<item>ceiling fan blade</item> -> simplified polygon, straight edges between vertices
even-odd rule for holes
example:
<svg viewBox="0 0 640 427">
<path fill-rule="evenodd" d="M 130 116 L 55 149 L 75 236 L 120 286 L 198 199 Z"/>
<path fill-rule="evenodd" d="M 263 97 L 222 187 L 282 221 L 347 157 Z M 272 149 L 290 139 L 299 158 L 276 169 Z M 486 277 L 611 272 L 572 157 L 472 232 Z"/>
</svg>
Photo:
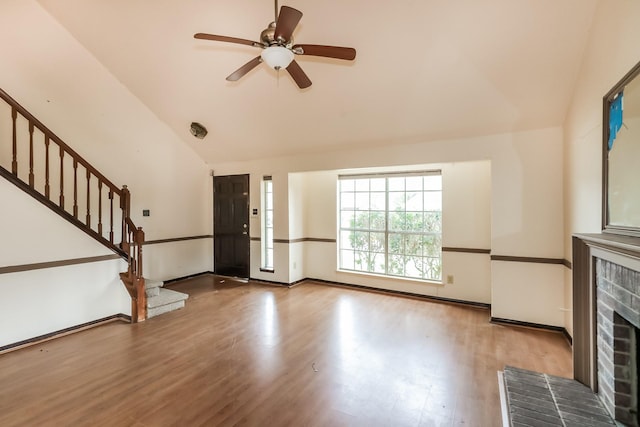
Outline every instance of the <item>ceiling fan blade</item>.
<svg viewBox="0 0 640 427">
<path fill-rule="evenodd" d="M 320 45 L 300 44 L 292 46 L 292 50 L 296 53 L 301 50 L 301 55 L 307 55 L 325 57 L 347 60 L 353 60 L 356 56 L 356 50 L 352 48 Z"/>
<path fill-rule="evenodd" d="M 290 40 L 294 30 L 298 24 L 303 15 L 302 12 L 287 6 L 282 6 L 277 20 L 274 36 L 275 40 L 280 40 L 286 43 Z"/>
<path fill-rule="evenodd" d="M 257 56 L 257 57 L 253 59 L 228 76 L 225 80 L 232 81 L 237 81 L 262 62 L 261 56 Z"/>
<path fill-rule="evenodd" d="M 196 33 L 193 38 L 200 39 L 209 40 L 241 44 L 258 47 L 264 47 L 260 43 L 253 41 L 245 39 L 217 35 L 202 33 Z"/>
<path fill-rule="evenodd" d="M 300 89 L 308 88 L 313 84 L 308 77 L 304 72 L 297 62 L 293 60 L 286 69 L 289 73 Z"/>
</svg>

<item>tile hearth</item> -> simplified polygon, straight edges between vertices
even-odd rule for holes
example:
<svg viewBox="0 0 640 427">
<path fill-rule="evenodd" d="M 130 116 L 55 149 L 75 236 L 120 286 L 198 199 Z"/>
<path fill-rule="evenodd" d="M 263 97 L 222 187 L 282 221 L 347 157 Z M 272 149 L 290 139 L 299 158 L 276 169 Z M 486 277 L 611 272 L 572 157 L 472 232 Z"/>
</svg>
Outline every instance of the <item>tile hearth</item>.
<svg viewBox="0 0 640 427">
<path fill-rule="evenodd" d="M 537 427 L 552 426 L 579 427 L 614 426 L 616 425 L 595 393 L 577 381 L 507 366 L 504 370 L 503 377 L 510 425 L 514 427 L 531 426 Z"/>
</svg>

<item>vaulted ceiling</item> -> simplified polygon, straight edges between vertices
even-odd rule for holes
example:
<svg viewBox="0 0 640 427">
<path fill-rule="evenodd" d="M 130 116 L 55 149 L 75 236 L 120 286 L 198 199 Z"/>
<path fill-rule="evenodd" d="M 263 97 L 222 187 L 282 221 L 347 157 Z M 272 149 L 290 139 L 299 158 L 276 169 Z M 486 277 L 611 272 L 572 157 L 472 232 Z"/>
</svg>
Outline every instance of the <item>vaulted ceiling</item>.
<svg viewBox="0 0 640 427">
<path fill-rule="evenodd" d="M 570 101 L 598 0 L 401 0 L 391 1 L 349 0 L 335 1 L 291 0 L 279 3 L 298 9 L 304 14 L 294 34 L 295 42 L 355 47 L 358 53 L 354 62 L 304 56 L 296 58 L 314 85 L 301 91 L 286 72 L 277 72 L 262 64 L 235 83 L 226 81 L 226 76 L 260 53 L 259 48 L 193 39 L 194 33 L 205 32 L 259 41 L 260 32 L 274 19 L 274 3 L 267 0 L 64 0 L 39 0 L 40 4 L 140 100 L 209 163 L 214 163 L 360 147 L 484 135 L 561 125 Z M 201 141 L 190 135 L 189 124 L 195 121 L 207 126 L 210 134 Z"/>
</svg>

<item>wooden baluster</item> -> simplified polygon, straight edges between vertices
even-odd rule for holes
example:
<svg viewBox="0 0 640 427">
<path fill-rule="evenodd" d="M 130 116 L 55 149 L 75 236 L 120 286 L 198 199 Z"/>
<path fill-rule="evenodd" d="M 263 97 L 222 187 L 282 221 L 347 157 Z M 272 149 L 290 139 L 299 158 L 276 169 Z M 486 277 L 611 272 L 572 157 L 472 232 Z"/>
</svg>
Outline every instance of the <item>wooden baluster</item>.
<svg viewBox="0 0 640 427">
<path fill-rule="evenodd" d="M 142 256 L 142 246 L 144 242 L 145 236 L 142 227 L 138 227 L 136 233 L 136 238 L 135 236 L 137 247 L 137 275 L 138 279 L 143 277 Z"/>
<path fill-rule="evenodd" d="M 45 134 L 45 195 L 48 200 L 50 200 L 50 189 L 49 176 L 50 172 L 49 165 L 49 147 L 50 143 L 49 136 Z"/>
<path fill-rule="evenodd" d="M 90 204 L 90 182 L 91 174 L 89 170 L 87 168 L 86 172 L 87 184 L 87 196 L 86 194 L 87 202 L 86 220 L 86 224 L 90 229 L 91 225 Z"/>
<path fill-rule="evenodd" d="M 122 236 L 123 242 L 126 237 L 130 237 L 126 233 L 126 221 L 129 217 L 130 210 L 129 206 L 130 200 L 129 198 L 130 194 L 128 189 L 125 184 L 122 189 L 121 197 L 120 201 L 120 205 L 122 212 Z"/>
<path fill-rule="evenodd" d="M 101 180 L 99 180 L 98 185 L 98 232 L 102 237 L 102 185 L 103 185 Z"/>
<path fill-rule="evenodd" d="M 17 156 L 17 131 L 16 126 L 17 114 L 17 110 L 14 108 L 12 108 L 12 144 L 13 148 L 12 169 L 12 173 L 17 176 L 18 171 Z"/>
<path fill-rule="evenodd" d="M 30 133 L 29 140 L 29 185 L 32 189 L 34 186 L 34 161 L 33 144 L 33 140 L 34 126 L 33 122 L 29 121 L 29 135 Z"/>
<path fill-rule="evenodd" d="M 112 189 L 110 187 L 109 191 L 110 207 L 110 225 L 109 240 L 112 245 L 114 242 L 114 231 L 113 204 L 114 194 Z"/>
<path fill-rule="evenodd" d="M 64 197 L 64 150 L 62 146 L 60 146 L 60 198 L 59 196 L 60 202 L 59 201 L 60 207 L 64 209 L 65 202 Z"/>
<path fill-rule="evenodd" d="M 77 160 L 74 159 L 73 163 L 74 173 L 74 195 L 73 212 L 73 216 L 77 219 L 78 215 L 77 194 L 77 170 L 78 164 Z"/>
</svg>

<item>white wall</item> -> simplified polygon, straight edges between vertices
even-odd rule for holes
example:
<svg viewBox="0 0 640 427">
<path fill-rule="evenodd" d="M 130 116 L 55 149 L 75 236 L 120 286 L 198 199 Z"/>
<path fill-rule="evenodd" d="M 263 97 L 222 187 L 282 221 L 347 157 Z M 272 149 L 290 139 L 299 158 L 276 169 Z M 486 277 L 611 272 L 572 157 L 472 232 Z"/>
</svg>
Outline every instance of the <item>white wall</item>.
<svg viewBox="0 0 640 427">
<path fill-rule="evenodd" d="M 550 128 L 523 132 L 464 139 L 406 144 L 319 153 L 307 156 L 297 156 L 211 165 L 219 174 L 248 173 L 256 176 L 279 173 L 312 172 L 361 168 L 390 168 L 419 164 L 462 163 L 472 161 L 491 161 L 490 189 L 491 207 L 490 248 L 495 255 L 549 258 L 562 258 L 564 254 L 563 223 L 562 128 Z M 541 264 L 529 269 L 528 264 L 493 261 L 490 268 L 478 270 L 484 275 L 490 274 L 491 290 L 481 292 L 472 297 L 482 301 L 491 298 L 493 316 L 557 326 L 564 326 L 563 308 L 565 304 L 563 271 L 557 265 Z M 319 259 L 329 263 L 329 254 L 335 260 L 335 248 L 323 249 L 327 243 L 306 242 L 305 272 L 308 277 L 323 269 L 314 267 Z M 400 281 L 365 279 L 368 286 L 397 287 Z M 330 194 L 319 192 L 320 197 L 315 206 L 326 204 L 335 211 L 335 201 Z M 305 236 L 335 238 L 331 231 L 335 226 L 327 221 L 318 233 L 331 235 Z M 425 292 L 425 285 L 421 283 L 401 285 L 411 292 Z M 288 194 L 287 183 L 274 181 L 275 194 Z M 516 295 L 534 294 L 537 298 L 510 300 L 499 296 L 503 294 Z M 452 298 L 459 297 L 457 290 L 462 289 L 454 285 L 448 295 Z M 305 228 L 307 234 L 311 223 L 308 208 Z M 329 177 L 314 177 L 325 185 Z M 461 258 L 454 263 L 465 266 L 465 260 Z M 252 202 L 252 207 L 259 207 L 259 203 Z M 287 253 L 285 248 L 275 249 Z"/>
<path fill-rule="evenodd" d="M 5 0 L 0 5 L 0 38 L 9 42 L 0 44 L 0 84 L 3 89 L 118 186 L 128 185 L 132 195 L 132 216 L 135 224 L 144 228 L 147 240 L 154 240 L 211 234 L 211 187 L 208 168 L 200 158 L 116 79 L 80 44 L 33 0 Z M 56 295 L 56 300 L 76 301 L 77 286 L 86 292 L 88 280 L 96 285 L 92 299 L 102 298 L 106 284 L 113 281 L 113 268 L 121 271 L 125 268 L 92 264 L 46 272 L 19 273 L 0 278 L 3 282 L 0 291 L 2 303 L 14 307 L 32 304 L 17 288 L 28 282 L 34 287 L 45 286 L 37 281 L 47 277 L 57 278 L 54 283 L 47 282 L 47 291 Z M 75 234 L 86 235 L 74 229 L 64 233 L 64 238 L 57 230 L 44 234 L 37 228 L 24 227 L 35 222 L 18 209 L 17 225 L 10 226 L 20 229 L 20 238 L 29 244 L 27 249 L 5 244 L 0 247 L 0 266 L 45 262 L 67 257 L 85 257 L 106 252 L 102 247 L 87 249 L 85 244 L 74 245 L 74 250 L 59 250 L 59 245 L 76 239 Z M 166 279 L 212 270 L 211 242 L 194 241 L 153 245 L 145 248 L 145 276 L 154 279 Z M 96 306 L 95 310 L 81 313 L 68 313 L 71 308 L 60 305 L 56 313 L 50 313 L 51 325 L 34 318 L 31 324 L 39 323 L 35 330 L 28 326 L 6 339 L 23 339 L 42 333 L 103 317 L 107 310 L 112 314 L 129 310 L 128 303 L 121 307 L 120 296 L 113 296 L 115 307 Z M 17 207 L 5 202 L 9 190 L 4 182 L 0 188 L 3 204 L 0 221 L 5 226 L 9 215 L 15 215 Z M 10 143 L 7 139 L 6 117 L 0 121 L 0 145 Z M 143 218 L 141 209 L 150 209 L 151 216 Z M 47 222 L 44 215 L 38 214 L 36 221 Z M 6 160 L 6 144 L 0 150 Z M 3 332 L 9 323 L 1 322 Z M 83 304 L 73 304 L 75 311 Z M 53 229 L 68 230 L 57 225 Z"/>
<path fill-rule="evenodd" d="M 130 298 L 119 278 L 119 272 L 126 270 L 126 263 L 120 259 L 86 264 L 36 270 L 27 272 L 0 274 L 0 346 L 5 345 L 119 313 L 130 314 Z M 1 267 L 110 255 L 110 251 L 37 201 L 4 179 L 0 179 L 0 192 L 3 207 L 0 211 Z"/>
<path fill-rule="evenodd" d="M 565 258 L 571 259 L 571 235 L 575 233 L 601 232 L 601 194 L 602 98 L 640 59 L 640 51 L 637 44 L 640 39 L 640 3 L 635 1 L 599 1 L 580 73 L 577 81 L 572 102 L 567 114 L 564 139 L 565 161 L 564 165 L 565 183 Z M 565 290 L 567 302 L 571 303 L 571 276 L 566 273 Z M 567 330 L 572 333 L 571 312 L 568 312 L 565 320 Z"/>
</svg>

